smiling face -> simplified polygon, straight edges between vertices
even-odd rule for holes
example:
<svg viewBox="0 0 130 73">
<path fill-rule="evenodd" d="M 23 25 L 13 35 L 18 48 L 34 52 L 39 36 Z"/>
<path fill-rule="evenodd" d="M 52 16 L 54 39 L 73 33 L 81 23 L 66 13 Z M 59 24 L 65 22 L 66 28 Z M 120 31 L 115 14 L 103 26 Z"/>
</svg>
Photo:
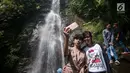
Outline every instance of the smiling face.
<svg viewBox="0 0 130 73">
<path fill-rule="evenodd" d="M 92 37 L 91 32 L 87 31 L 86 30 L 83 34 L 84 38 L 84 42 L 85 42 L 87 46 L 91 46 L 92 44 Z"/>
<path fill-rule="evenodd" d="M 73 45 L 80 46 L 81 46 L 82 42 L 82 36 L 80 34 L 76 34 L 73 38 Z"/>
<path fill-rule="evenodd" d="M 82 46 L 81 45 L 82 40 L 80 39 L 74 39 L 73 44 L 74 42 L 74 45 L 78 46 Z"/>
<path fill-rule="evenodd" d="M 87 46 L 88 44 L 88 46 L 92 44 L 92 37 L 89 35 L 87 35 L 84 39 L 84 40 L 86 44 Z"/>
</svg>

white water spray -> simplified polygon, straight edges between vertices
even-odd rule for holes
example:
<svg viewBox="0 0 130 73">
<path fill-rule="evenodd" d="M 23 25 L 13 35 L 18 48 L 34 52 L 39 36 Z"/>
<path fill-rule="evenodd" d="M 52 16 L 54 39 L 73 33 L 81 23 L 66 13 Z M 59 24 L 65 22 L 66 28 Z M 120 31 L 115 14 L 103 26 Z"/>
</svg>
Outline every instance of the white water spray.
<svg viewBox="0 0 130 73">
<path fill-rule="evenodd" d="M 63 56 L 63 43 L 62 36 L 61 34 L 63 25 L 61 25 L 61 19 L 59 13 L 60 9 L 59 11 L 60 7 L 59 8 L 60 1 L 58 0 L 53 0 L 52 3 L 51 11 L 48 14 L 45 19 L 45 24 L 38 29 L 39 31 L 39 37 L 40 41 L 39 42 L 39 46 L 37 50 L 36 57 L 32 65 L 32 69 L 28 72 L 31 73 L 56 73 L 56 70 L 59 68 L 57 67 L 62 67 L 63 63 L 64 63 Z"/>
</svg>

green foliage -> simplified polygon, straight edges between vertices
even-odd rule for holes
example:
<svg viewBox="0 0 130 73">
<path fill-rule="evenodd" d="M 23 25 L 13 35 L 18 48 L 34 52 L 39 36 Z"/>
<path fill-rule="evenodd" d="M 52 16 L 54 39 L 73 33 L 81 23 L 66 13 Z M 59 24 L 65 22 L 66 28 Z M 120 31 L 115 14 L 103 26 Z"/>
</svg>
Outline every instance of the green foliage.
<svg viewBox="0 0 130 73">
<path fill-rule="evenodd" d="M 0 40 L 3 36 L 4 31 L 0 31 Z"/>
<path fill-rule="evenodd" d="M 34 0 L 1 0 L 0 5 L 0 14 L 1 18 L 0 16 L 0 21 L 7 21 L 9 19 L 13 19 L 13 17 L 17 17 L 18 18 L 22 15 L 23 15 L 27 14 L 32 11 L 37 11 L 35 10 L 40 9 L 40 4 L 38 3 Z"/>
<path fill-rule="evenodd" d="M 9 49 L 8 53 L 9 52 L 5 58 L 5 65 L 4 66 L 11 69 L 12 68 L 16 65 L 14 64 L 18 64 L 17 63 L 20 58 L 19 54 L 20 46 L 19 44 L 15 44 L 9 43 L 9 42 L 8 40 L 6 45 L 8 45 L 9 46 L 8 51 Z"/>
<path fill-rule="evenodd" d="M 92 32 L 93 37 L 93 41 L 97 43 L 102 43 L 103 42 L 102 31 L 104 29 L 103 24 L 104 26 L 104 22 L 100 20 L 93 20 L 95 21 L 91 21 L 87 23 L 83 24 L 83 29 L 84 31 L 87 30 Z"/>
<path fill-rule="evenodd" d="M 104 5 L 105 0 L 94 0 L 96 7 Z"/>
<path fill-rule="evenodd" d="M 91 30 L 93 32 L 95 39 L 96 42 L 96 38 L 102 41 L 101 35 L 102 37 L 102 35 L 98 33 L 102 33 L 103 27 L 104 29 L 104 24 L 108 23 L 112 24 L 116 22 L 118 23 L 121 28 L 121 29 L 125 31 L 124 33 L 127 34 L 130 30 L 129 31 L 130 27 L 129 24 L 130 19 L 128 10 L 124 11 L 127 13 L 121 14 L 117 14 L 116 7 L 117 9 L 116 4 L 119 2 L 115 0 L 69 0 L 68 10 L 68 14 L 72 15 L 71 14 L 74 16 L 75 15 L 81 18 L 86 22 L 83 27 L 87 28 L 87 30 Z M 130 39 L 128 34 L 127 36 L 126 34 L 126 38 L 129 39 Z M 103 22 L 105 23 L 99 23 L 101 22 L 96 20 L 101 20 Z M 124 26 L 125 25 L 127 26 Z"/>
<path fill-rule="evenodd" d="M 20 58 L 16 55 L 10 54 L 8 56 L 7 54 L 5 66 L 9 68 L 13 68 L 16 63 L 19 59 Z"/>
<path fill-rule="evenodd" d="M 94 18 L 103 18 L 105 13 L 106 15 L 108 10 L 106 3 L 105 4 L 105 0 L 70 0 L 69 4 L 68 8 L 69 6 L 68 13 L 70 13 L 71 12 L 79 16 L 80 17 L 85 18 L 87 20 L 92 20 Z"/>
<path fill-rule="evenodd" d="M 3 64 L 0 67 L 0 68 L 5 69 L 3 73 L 7 73 L 6 71 L 10 70 L 9 71 L 13 69 L 17 63 L 17 61 L 18 61 L 20 57 L 20 53 L 19 53 L 20 48 L 19 44 L 17 44 L 19 40 L 17 39 L 16 39 L 22 28 L 22 26 L 24 26 L 23 22 L 25 22 L 24 20 L 30 16 L 31 16 L 39 10 L 41 6 L 40 1 L 42 0 L 36 1 L 38 0 L 0 0 L 0 23 L 1 21 L 0 26 L 0 46 L 1 44 L 0 49 L 1 49 L 0 54 L 2 56 L 0 60 L 0 64 Z"/>
</svg>

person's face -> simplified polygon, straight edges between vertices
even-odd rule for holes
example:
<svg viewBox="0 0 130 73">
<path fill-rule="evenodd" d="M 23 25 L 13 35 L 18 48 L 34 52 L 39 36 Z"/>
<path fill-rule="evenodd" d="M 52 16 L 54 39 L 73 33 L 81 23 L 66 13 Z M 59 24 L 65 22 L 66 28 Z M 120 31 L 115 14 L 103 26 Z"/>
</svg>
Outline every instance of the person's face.
<svg viewBox="0 0 130 73">
<path fill-rule="evenodd" d="M 115 28 L 119 27 L 115 24 L 112 26 Z"/>
<path fill-rule="evenodd" d="M 89 35 L 85 37 L 84 40 L 86 44 L 87 45 L 91 45 L 92 43 L 92 37 Z"/>
<path fill-rule="evenodd" d="M 111 28 L 111 25 L 109 24 L 107 24 L 106 28 L 109 29 Z"/>
<path fill-rule="evenodd" d="M 74 39 L 73 43 L 75 44 L 73 45 L 80 46 L 81 46 L 82 42 L 82 40 L 78 39 Z"/>
</svg>

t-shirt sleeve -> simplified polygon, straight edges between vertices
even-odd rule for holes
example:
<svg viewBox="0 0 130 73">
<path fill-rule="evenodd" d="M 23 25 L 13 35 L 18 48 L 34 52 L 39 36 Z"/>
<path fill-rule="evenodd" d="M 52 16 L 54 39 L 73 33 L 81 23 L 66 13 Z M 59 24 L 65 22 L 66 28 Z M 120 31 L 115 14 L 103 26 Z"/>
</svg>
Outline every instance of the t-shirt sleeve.
<svg viewBox="0 0 130 73">
<path fill-rule="evenodd" d="M 103 52 L 102 51 L 102 49 L 100 45 L 98 44 L 96 44 L 99 49 L 99 51 Z"/>
</svg>

